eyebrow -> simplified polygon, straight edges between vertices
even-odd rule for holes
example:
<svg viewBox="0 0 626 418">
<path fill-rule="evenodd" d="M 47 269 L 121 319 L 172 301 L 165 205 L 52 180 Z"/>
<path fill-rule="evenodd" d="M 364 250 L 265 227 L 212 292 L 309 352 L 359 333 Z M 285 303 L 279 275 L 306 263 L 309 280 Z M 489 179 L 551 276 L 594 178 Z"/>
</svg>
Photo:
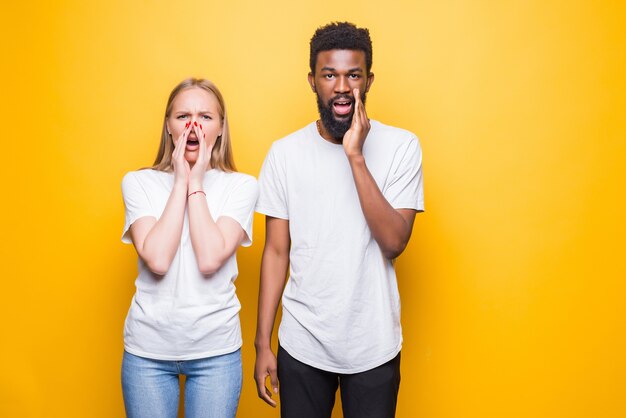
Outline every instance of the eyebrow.
<svg viewBox="0 0 626 418">
<path fill-rule="evenodd" d="M 348 70 L 349 73 L 360 72 L 362 73 L 363 71 L 360 67 L 356 67 Z M 320 69 L 321 73 L 323 71 L 336 71 L 336 69 L 331 67 L 324 67 Z"/>
<path fill-rule="evenodd" d="M 175 112 L 175 114 L 179 114 L 192 113 L 194 113 L 190 111 L 185 109 L 184 110 L 180 110 Z M 207 110 L 202 110 L 197 113 L 206 114 L 215 114 L 211 111 Z"/>
</svg>

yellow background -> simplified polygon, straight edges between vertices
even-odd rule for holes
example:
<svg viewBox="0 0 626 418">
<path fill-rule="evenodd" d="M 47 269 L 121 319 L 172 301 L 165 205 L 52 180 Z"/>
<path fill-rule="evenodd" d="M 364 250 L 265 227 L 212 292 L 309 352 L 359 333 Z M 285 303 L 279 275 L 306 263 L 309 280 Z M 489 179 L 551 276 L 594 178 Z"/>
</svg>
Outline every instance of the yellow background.
<svg viewBox="0 0 626 418">
<path fill-rule="evenodd" d="M 226 97 L 239 170 L 257 175 L 270 143 L 316 118 L 315 100 L 307 84 L 308 42 L 316 27 L 333 20 L 349 20 L 372 30 L 376 79 L 368 98 L 369 117 L 416 132 L 423 145 L 427 212 L 418 216 L 411 243 L 397 264 L 403 308 L 404 343 L 398 417 L 446 418 L 487 417 L 626 417 L 625 199 L 626 13 L 623 2 L 543 1 L 317 1 L 112 1 L 4 2 L 1 15 L 2 97 L 2 249 L 0 417 L 122 417 L 120 378 L 123 322 L 133 293 L 136 257 L 132 247 L 119 242 L 124 215 L 119 184 L 124 173 L 150 164 L 155 156 L 165 102 L 171 87 L 187 76 L 204 76 L 215 81 Z M 264 235 L 262 217 L 256 216 L 254 247 L 239 252 L 238 294 L 242 303 L 244 383 L 238 417 L 275 417 L 279 414 L 257 399 L 252 377 L 259 265 Z"/>
</svg>

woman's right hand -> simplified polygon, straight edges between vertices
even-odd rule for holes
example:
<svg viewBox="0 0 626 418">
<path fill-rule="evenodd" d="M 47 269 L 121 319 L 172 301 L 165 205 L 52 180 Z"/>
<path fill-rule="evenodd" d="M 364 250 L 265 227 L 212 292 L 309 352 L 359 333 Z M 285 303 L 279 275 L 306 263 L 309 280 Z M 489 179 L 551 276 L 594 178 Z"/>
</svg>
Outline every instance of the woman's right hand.
<svg viewBox="0 0 626 418">
<path fill-rule="evenodd" d="M 188 122 L 185 126 L 185 128 L 176 142 L 172 157 L 172 165 L 175 176 L 175 183 L 179 183 L 187 186 L 190 172 L 190 166 L 188 162 L 185 158 L 186 145 L 188 136 L 192 128 L 192 123 Z"/>
</svg>

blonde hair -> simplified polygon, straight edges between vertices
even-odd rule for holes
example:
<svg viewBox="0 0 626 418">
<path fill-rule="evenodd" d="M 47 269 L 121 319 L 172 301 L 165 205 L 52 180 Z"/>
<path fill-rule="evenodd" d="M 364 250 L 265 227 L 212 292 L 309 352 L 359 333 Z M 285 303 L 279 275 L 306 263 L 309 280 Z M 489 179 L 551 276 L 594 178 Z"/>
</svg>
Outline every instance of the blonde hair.
<svg viewBox="0 0 626 418">
<path fill-rule="evenodd" d="M 167 120 L 172 109 L 173 102 L 177 95 L 184 90 L 191 88 L 200 88 L 212 94 L 218 100 L 218 111 L 221 119 L 222 133 L 217 139 L 212 151 L 210 161 L 210 166 L 226 172 L 232 172 L 237 171 L 233 159 L 228 122 L 224 100 L 219 90 L 211 81 L 204 79 L 188 78 L 179 83 L 171 92 L 167 102 L 163 124 L 161 140 L 157 156 L 151 168 L 160 171 L 172 171 L 172 154 L 174 150 L 174 144 L 173 139 L 168 132 L 167 125 Z"/>
</svg>

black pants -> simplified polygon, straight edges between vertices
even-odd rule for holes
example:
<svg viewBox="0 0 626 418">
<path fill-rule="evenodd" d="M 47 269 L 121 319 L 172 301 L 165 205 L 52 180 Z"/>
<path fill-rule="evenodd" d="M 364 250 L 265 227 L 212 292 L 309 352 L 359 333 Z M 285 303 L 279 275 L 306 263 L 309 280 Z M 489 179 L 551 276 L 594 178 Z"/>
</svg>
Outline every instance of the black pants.
<svg viewBox="0 0 626 418">
<path fill-rule="evenodd" d="M 330 418 L 335 401 L 335 393 L 340 386 L 344 418 L 394 418 L 400 381 L 400 354 L 385 364 L 364 372 L 353 374 L 340 374 L 321 370 L 305 364 L 291 357 L 283 348 L 279 346 L 278 355 L 278 375 L 280 386 L 281 418 Z"/>
</svg>

